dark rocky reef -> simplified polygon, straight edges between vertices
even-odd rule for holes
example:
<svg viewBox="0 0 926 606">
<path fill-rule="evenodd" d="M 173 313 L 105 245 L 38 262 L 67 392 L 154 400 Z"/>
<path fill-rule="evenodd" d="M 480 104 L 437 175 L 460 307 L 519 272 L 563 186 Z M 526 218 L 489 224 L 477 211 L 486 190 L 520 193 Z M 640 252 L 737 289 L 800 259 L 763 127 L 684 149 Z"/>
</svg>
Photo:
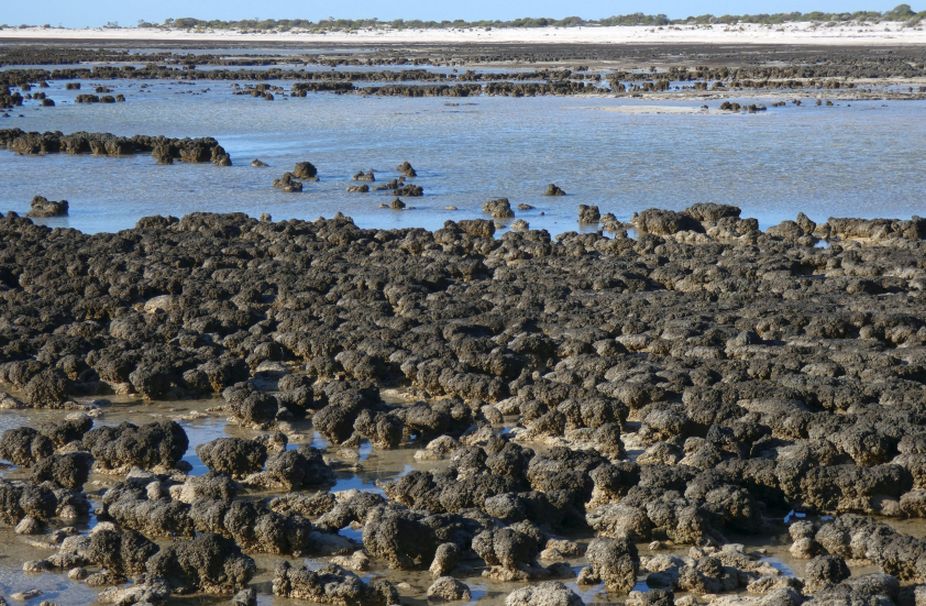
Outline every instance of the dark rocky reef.
<svg viewBox="0 0 926 606">
<path fill-rule="evenodd" d="M 39 155 L 60 153 L 75 154 L 87 154 L 116 157 L 150 153 L 159 164 L 170 164 L 176 159 L 191 163 L 210 163 L 220 166 L 231 166 L 231 158 L 218 142 L 213 138 L 179 139 L 157 136 L 137 135 L 130 137 L 122 137 L 107 133 L 78 132 L 67 135 L 59 131 L 51 132 L 28 132 L 17 129 L 1 129 L 0 134 L 0 146 L 21 155 Z"/>
<path fill-rule="evenodd" d="M 30 206 L 30 210 L 27 216 L 40 218 L 66 216 L 70 207 L 66 200 L 56 201 L 51 201 L 42 196 L 35 196 L 32 200 Z"/>
<path fill-rule="evenodd" d="M 442 461 L 438 467 L 412 471 L 382 486 L 383 492 L 328 492 L 335 471 L 321 452 L 303 445 L 290 450 L 278 433 L 204 443 L 197 452 L 211 473 L 193 479 L 180 473 L 188 438 L 175 423 L 91 428 L 85 416 L 5 433 L 0 456 L 30 468 L 30 482 L 0 482 L 0 521 L 27 531 L 78 514 L 90 455 L 100 471 L 141 467 L 103 493 L 97 516 L 122 532 L 175 541 L 145 562 L 145 573 L 173 591 L 237 591 L 254 571 L 240 550 L 275 554 L 341 556 L 336 566 L 313 571 L 285 565 L 273 577 L 276 594 L 324 602 L 342 591 L 358 604 L 390 603 L 395 588 L 340 568 L 362 545 L 337 533 L 348 526 L 359 532 L 365 557 L 394 570 L 428 570 L 440 580 L 433 595 L 466 595 L 448 575 L 475 568 L 492 579 L 533 583 L 509 596 L 508 603 L 579 603 L 558 581 L 576 577 L 565 561 L 582 558 L 581 583 L 604 583 L 613 597 L 629 593 L 642 576 L 658 591 L 628 599 L 669 605 L 676 591 L 698 596 L 749 591 L 773 603 L 796 605 L 805 597 L 860 604 L 876 598 L 900 605 L 913 583 L 923 583 L 924 543 L 872 518 L 926 518 L 926 302 L 926 220 L 834 219 L 817 225 L 802 215 L 763 232 L 733 206 L 698 204 L 682 211 L 646 210 L 632 218 L 638 236 L 568 233 L 554 240 L 544 231 L 510 231 L 496 239 L 492 220 L 448 221 L 441 230 L 362 230 L 345 217 L 314 221 L 256 221 L 240 214 L 145 218 L 131 231 L 91 235 L 39 226 L 12 213 L 0 217 L 0 380 L 14 392 L 11 406 L 65 408 L 69 398 L 119 390 L 155 399 L 221 394 L 224 411 L 238 425 L 275 432 L 291 421 L 306 421 L 334 447 L 417 448 L 416 458 Z M 781 520 L 792 509 L 809 518 L 791 525 L 793 552 L 811 561 L 801 585 L 729 539 L 784 531 Z M 128 534 L 128 549 L 109 536 L 115 576 L 131 576 L 148 544 Z M 848 559 L 867 559 L 883 573 L 845 577 Z M 692 547 L 684 557 L 659 551 L 664 543 Z M 264 500 L 245 493 L 255 487 L 284 493 Z M 385 396 L 386 386 L 403 389 L 402 401 Z M 639 554 L 634 545 L 652 543 L 651 553 Z"/>
</svg>

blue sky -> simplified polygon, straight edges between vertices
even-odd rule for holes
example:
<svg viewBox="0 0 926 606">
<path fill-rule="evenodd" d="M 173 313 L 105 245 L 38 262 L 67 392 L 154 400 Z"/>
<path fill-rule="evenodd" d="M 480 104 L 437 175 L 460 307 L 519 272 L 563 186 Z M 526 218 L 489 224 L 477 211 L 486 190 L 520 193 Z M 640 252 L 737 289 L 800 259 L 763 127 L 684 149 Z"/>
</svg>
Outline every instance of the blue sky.
<svg viewBox="0 0 926 606">
<path fill-rule="evenodd" d="M 230 2 L 226 0 L 36 0 L 25 2 L 18 0 L 5 0 L 0 11 L 0 24 L 46 24 L 79 27 L 101 25 L 109 21 L 115 21 L 122 25 L 134 25 L 141 19 L 158 22 L 170 17 L 188 17 L 230 19 L 253 18 L 306 18 L 314 20 L 328 17 L 355 18 L 377 17 L 383 19 L 506 19 L 528 16 L 562 17 L 574 15 L 590 18 L 637 12 L 652 14 L 664 13 L 673 18 L 706 13 L 733 14 L 822 10 L 827 11 L 888 10 L 898 4 L 900 0 L 743 0 L 735 2 L 700 0 L 643 1 L 639 0 L 464 0 L 458 3 L 439 0 L 344 0 L 337 2 L 310 0 L 263 0 L 259 2 Z M 919 4 L 912 2 L 914 10 L 922 10 Z"/>
</svg>

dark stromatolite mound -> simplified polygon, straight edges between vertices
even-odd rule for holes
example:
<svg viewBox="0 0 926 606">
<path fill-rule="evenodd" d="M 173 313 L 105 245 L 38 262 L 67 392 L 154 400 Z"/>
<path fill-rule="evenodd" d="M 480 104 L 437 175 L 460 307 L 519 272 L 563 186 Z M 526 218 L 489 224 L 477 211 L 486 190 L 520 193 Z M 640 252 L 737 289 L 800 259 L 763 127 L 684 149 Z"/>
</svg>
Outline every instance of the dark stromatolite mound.
<svg viewBox="0 0 926 606">
<path fill-rule="evenodd" d="M 273 181 L 273 187 L 287 193 L 294 193 L 303 191 L 303 182 L 297 179 L 295 174 L 290 172 L 285 172 L 281 177 Z"/>
<path fill-rule="evenodd" d="M 0 521 L 13 527 L 27 516 L 40 521 L 49 520 L 55 516 L 58 503 L 55 494 L 48 486 L 3 480 L 0 483 Z"/>
<path fill-rule="evenodd" d="M 639 564 L 639 559 L 635 545 L 626 539 L 598 538 L 589 543 L 586 555 L 590 565 L 580 576 L 580 581 L 593 583 L 603 582 L 610 592 L 619 593 L 627 593 L 635 586 Z"/>
<path fill-rule="evenodd" d="M 506 198 L 490 199 L 482 204 L 482 211 L 490 215 L 495 219 L 502 219 L 513 218 L 514 216 L 509 200 Z"/>
<path fill-rule="evenodd" d="M 67 200 L 55 201 L 51 201 L 42 196 L 36 196 L 32 199 L 28 216 L 35 217 L 53 217 L 64 216 L 68 214 L 69 206 Z"/>
<path fill-rule="evenodd" d="M 114 485 L 103 494 L 101 507 L 98 512 L 101 519 L 111 520 L 124 528 L 130 528 L 150 537 L 163 538 L 189 538 L 204 533 L 215 533 L 231 540 L 243 549 L 254 552 L 291 555 L 310 554 L 321 555 L 342 554 L 353 550 L 349 540 L 314 525 L 297 511 L 272 509 L 265 503 L 247 498 L 238 498 L 238 488 L 225 476 L 215 474 L 188 479 L 182 484 L 164 476 L 135 474 L 127 479 Z"/>
<path fill-rule="evenodd" d="M 317 180 L 318 171 L 316 167 L 310 162 L 305 161 L 296 163 L 292 173 L 297 179 L 310 180 Z"/>
<path fill-rule="evenodd" d="M 122 137 L 107 133 L 78 132 L 66 135 L 59 131 L 53 132 L 26 132 L 19 129 L 1 129 L 0 134 L 0 146 L 22 155 L 39 155 L 56 153 L 101 155 L 116 157 L 147 153 L 151 153 L 158 163 L 172 163 L 174 159 L 192 163 L 210 163 L 220 166 L 231 166 L 231 158 L 221 145 L 213 138 L 171 138 L 160 136 L 137 135 L 130 137 Z"/>
<path fill-rule="evenodd" d="M 32 477 L 34 481 L 39 482 L 50 481 L 59 486 L 73 490 L 81 490 L 88 479 L 93 462 L 93 457 L 88 452 L 70 452 L 72 453 L 53 454 L 37 461 L 32 470 Z"/>
<path fill-rule="evenodd" d="M 471 545 L 473 550 L 490 567 L 483 573 L 488 577 L 504 581 L 543 578 L 549 575 L 548 571 L 540 567 L 536 561 L 544 537 L 529 523 L 522 522 L 509 527 L 485 530 L 474 537 Z"/>
<path fill-rule="evenodd" d="M 76 416 L 70 416 L 62 420 L 53 420 L 36 423 L 36 428 L 26 426 L 5 431 L 0 438 L 0 458 L 4 458 L 18 465 L 27 465 L 50 454 L 54 450 L 76 442 L 76 448 L 80 448 L 79 442 L 82 437 L 93 425 L 91 417 L 83 413 L 76 413 Z M 5 400 L 12 402 L 19 408 L 25 404 L 5 395 Z"/>
<path fill-rule="evenodd" d="M 138 467 L 144 469 L 151 469 L 157 467 L 172 468 L 178 464 L 188 447 L 188 440 L 185 432 L 179 424 L 173 421 L 165 421 L 138 426 L 126 422 L 116 426 L 102 426 L 89 431 L 83 436 L 83 445 L 94 457 L 98 465 L 105 469 L 118 469 L 128 467 Z"/>
<path fill-rule="evenodd" d="M 334 474 L 329 466 L 325 463 L 320 450 L 307 446 L 301 446 L 293 450 L 283 450 L 268 457 L 265 471 L 261 479 L 270 485 L 289 491 L 323 487 L 334 483 Z"/>
<path fill-rule="evenodd" d="M 417 171 L 413 167 L 408 161 L 404 161 L 398 165 L 396 169 L 400 174 L 406 177 L 411 178 L 417 177 Z"/>
<path fill-rule="evenodd" d="M 182 594 L 200 592 L 210 594 L 230 594 L 237 590 L 244 588 L 256 572 L 256 566 L 251 558 L 243 554 L 238 546 L 232 541 L 216 535 L 206 533 L 186 542 L 174 544 L 162 549 L 145 564 L 148 577 L 164 579 L 173 593 Z"/>
<path fill-rule="evenodd" d="M 389 582 L 382 579 L 374 579 L 367 583 L 355 574 L 335 565 L 329 565 L 317 570 L 310 570 L 304 567 L 295 569 L 289 562 L 285 562 L 275 569 L 272 586 L 273 594 L 282 597 L 309 601 L 321 604 L 367 606 L 389 606 L 398 602 L 399 598 L 398 592 Z"/>
<path fill-rule="evenodd" d="M 282 452 L 279 440 L 218 441 L 201 446 L 200 457 L 215 473 L 199 478 L 150 476 L 111 487 L 98 515 L 154 539 L 215 533 L 250 551 L 284 554 L 352 554 L 359 546 L 335 534 L 350 525 L 360 529 L 368 556 L 393 568 L 449 572 L 453 557 L 485 563 L 492 577 L 510 579 L 560 578 L 552 538 L 567 532 L 594 541 L 583 580 L 607 582 L 618 595 L 626 591 L 637 562 L 626 543 L 725 544 L 731 536 L 768 536 L 789 510 L 839 516 L 823 528 L 795 528 L 796 554 L 814 560 L 811 584 L 820 596 L 857 595 L 890 585 L 851 585 L 835 558 L 867 558 L 902 579 L 919 579 L 920 546 L 863 516 L 926 516 L 926 433 L 922 432 L 926 335 L 924 248 L 919 220 L 816 223 L 800 216 L 790 225 L 764 233 L 734 207 L 701 203 L 682 211 L 643 211 L 636 218 L 637 238 L 524 230 L 496 236 L 492 220 L 449 221 L 440 230 L 363 230 L 344 217 L 315 221 L 261 222 L 239 214 L 144 219 L 131 231 L 91 236 L 68 230 L 51 231 L 10 213 L 0 219 L 1 380 L 12 387 L 22 406 L 64 407 L 71 396 L 118 389 L 156 398 L 223 393 L 225 413 L 242 426 L 272 430 L 296 420 L 310 425 L 334 446 L 416 447 L 422 458 L 441 461 L 439 468 L 412 471 L 383 486 L 384 494 L 326 494 L 332 471 L 320 454 L 307 448 Z M 1 454 L 13 462 L 88 449 L 101 469 L 135 466 L 166 471 L 178 465 L 187 443 L 168 428 L 94 428 L 75 418 L 74 425 L 13 431 Z M 666 592 L 794 591 L 771 573 L 728 550 L 663 561 L 652 573 Z M 10 483 L 6 520 L 45 522 L 57 516 L 60 487 L 48 481 L 37 505 Z M 241 493 L 254 487 L 294 491 L 265 503 Z M 403 388 L 413 397 L 396 400 L 383 395 L 384 386 Z M 63 473 L 59 481 L 76 487 L 80 475 Z M 829 248 L 813 246 L 822 237 L 831 238 Z"/>
<path fill-rule="evenodd" d="M 650 209 L 635 214 L 632 223 L 639 233 L 659 235 L 670 235 L 682 231 L 703 231 L 701 224 L 694 218 L 684 213 L 657 209 Z"/>
<path fill-rule="evenodd" d="M 75 535 L 66 537 L 58 547 L 58 551 L 47 559 L 50 565 L 67 571 L 76 567 L 98 566 L 106 570 L 106 584 L 119 584 L 125 582 L 126 578 L 144 573 L 147 561 L 159 551 L 158 546 L 143 535 L 131 529 L 118 529 L 109 524 L 101 524 L 93 529 L 88 535 Z"/>
<path fill-rule="evenodd" d="M 258 472 L 262 469 L 267 457 L 266 445 L 256 440 L 247 440 L 239 438 L 219 438 L 210 442 L 202 444 L 196 447 L 196 454 L 211 471 L 228 474 L 233 477 L 242 478 L 249 474 Z"/>
<path fill-rule="evenodd" d="M 20 481 L 0 480 L 0 522 L 15 527 L 18 533 L 22 530 L 17 526 L 22 522 L 28 522 L 29 527 L 36 528 L 54 518 L 73 523 L 87 515 L 90 509 L 89 502 L 84 494 L 61 486 L 53 482 L 26 482 Z"/>
<path fill-rule="evenodd" d="M 243 425 L 262 427 L 271 424 L 277 417 L 281 409 L 280 400 L 274 395 L 259 391 L 247 383 L 239 383 L 224 390 L 221 395 L 226 402 L 232 417 Z"/>
<path fill-rule="evenodd" d="M 437 546 L 433 530 L 422 521 L 420 516 L 409 510 L 402 508 L 391 508 L 385 507 L 375 509 L 368 514 L 363 529 L 363 542 L 366 550 L 372 555 L 388 562 L 389 566 L 398 569 L 408 569 L 425 568 L 430 564 Z"/>
<path fill-rule="evenodd" d="M 0 457 L 14 464 L 27 466 L 33 463 L 51 455 L 54 450 L 54 445 L 52 440 L 35 429 L 30 427 L 23 427 L 5 431 L 0 438 Z"/>
<path fill-rule="evenodd" d="M 579 223 L 588 225 L 593 224 L 597 224 L 601 218 L 600 210 L 597 206 L 580 204 L 578 208 L 578 213 Z"/>
</svg>

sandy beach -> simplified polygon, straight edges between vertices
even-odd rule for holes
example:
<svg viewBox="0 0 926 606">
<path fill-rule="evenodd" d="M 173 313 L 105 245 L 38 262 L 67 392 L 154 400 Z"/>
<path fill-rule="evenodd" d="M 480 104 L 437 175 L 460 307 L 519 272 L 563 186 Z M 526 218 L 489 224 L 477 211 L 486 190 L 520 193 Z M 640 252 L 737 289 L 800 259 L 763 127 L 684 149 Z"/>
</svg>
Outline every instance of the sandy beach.
<svg viewBox="0 0 926 606">
<path fill-rule="evenodd" d="M 300 43 L 353 44 L 464 44 L 468 43 L 527 44 L 676 44 L 680 43 L 782 45 L 926 45 L 926 29 L 922 24 L 916 27 L 906 27 L 901 23 L 888 22 L 875 24 L 828 25 L 815 23 L 794 23 L 774 26 L 757 24 L 669 26 L 661 27 L 637 26 L 546 28 L 359 30 L 352 32 L 309 33 L 303 32 L 244 33 L 220 30 L 203 30 L 199 31 L 138 28 L 13 28 L 0 30 L 0 39 L 27 40 L 93 40 L 110 41 L 133 40 L 168 41 Z"/>
</svg>

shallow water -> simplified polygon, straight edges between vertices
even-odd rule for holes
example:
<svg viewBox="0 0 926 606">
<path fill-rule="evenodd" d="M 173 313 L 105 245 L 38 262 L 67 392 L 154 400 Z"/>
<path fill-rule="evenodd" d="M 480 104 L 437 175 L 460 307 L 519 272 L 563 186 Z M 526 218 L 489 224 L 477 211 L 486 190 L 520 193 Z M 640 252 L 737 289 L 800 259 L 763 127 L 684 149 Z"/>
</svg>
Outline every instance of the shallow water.
<svg viewBox="0 0 926 606">
<path fill-rule="evenodd" d="M 755 115 L 717 113 L 715 99 L 708 113 L 657 113 L 666 108 L 699 108 L 701 100 L 666 101 L 595 98 L 369 98 L 320 94 L 271 102 L 232 94 L 230 82 L 95 81 L 129 97 L 125 104 L 77 106 L 72 98 L 94 88 L 86 81 L 82 91 L 65 91 L 61 82 L 46 91 L 60 106 L 38 109 L 31 105 L 0 121 L 0 128 L 217 137 L 237 163 L 231 168 L 195 165 L 156 166 L 148 156 L 115 159 L 65 156 L 23 157 L 0 151 L 0 210 L 26 211 L 33 194 L 71 201 L 71 216 L 45 222 L 95 232 L 130 228 L 141 216 L 202 211 L 269 213 L 276 219 L 330 216 L 341 210 L 365 227 L 440 227 L 446 219 L 481 217 L 482 201 L 499 195 L 537 207 L 517 215 L 554 233 L 576 229 L 576 205 L 593 203 L 625 220 L 643 207 L 683 208 L 700 200 L 737 204 L 767 227 L 802 210 L 818 221 L 831 216 L 910 216 L 926 210 L 921 193 L 926 190 L 926 102 L 838 102 L 836 107 L 790 106 Z M 257 432 L 228 424 L 224 417 L 208 413 L 215 401 L 145 404 L 119 400 L 106 407 L 96 424 L 178 419 L 191 442 L 184 459 L 195 476 L 207 471 L 195 453 L 196 446 L 222 436 L 253 437 Z M 382 452 L 363 445 L 354 451 L 333 449 L 308 427 L 294 427 L 293 444 L 306 443 L 323 449 L 336 471 L 335 491 L 358 489 L 382 493 L 382 485 L 408 472 L 441 465 L 415 461 L 412 449 Z M 96 591 L 59 574 L 25 575 L 21 561 L 49 555 L 27 538 L 0 528 L 0 595 L 37 587 L 46 593 L 28 604 L 50 599 L 62 604 L 91 602 Z M 426 196 L 406 199 L 411 209 L 399 212 L 377 208 L 392 197 L 382 194 L 346 194 L 352 173 L 373 167 L 384 181 L 394 176 L 393 167 L 404 159 L 413 162 Z M 283 194 L 270 188 L 271 180 L 303 159 L 318 165 L 321 181 L 300 194 Z M 473 589 L 473 604 L 502 604 L 506 594 L 524 584 L 487 581 L 476 571 L 458 576 Z M 431 580 L 427 573 L 384 572 L 404 596 L 422 597 Z M 803 563 L 792 558 L 777 538 L 774 543 L 753 545 L 767 549 L 768 561 L 788 574 L 802 575 Z M 0 431 L 62 415 L 54 411 L 0 411 Z M 590 604 L 614 603 L 601 587 L 580 587 L 567 583 Z M 255 580 L 266 595 L 277 557 L 256 556 L 262 574 Z M 548 182 L 555 182 L 572 194 L 562 199 L 540 196 Z M 921 537 L 926 531 L 921 522 L 897 523 L 901 531 Z M 96 492 L 116 479 L 95 474 L 89 486 Z M 261 595 L 260 604 L 281 606 L 300 603 Z M 255 169 L 247 165 L 256 156 L 272 164 L 270 169 Z M 193 598 L 179 603 L 218 603 L 222 600 Z M 346 528 L 341 534 L 358 540 L 358 529 Z M 644 113 L 617 110 L 644 107 Z"/>
<path fill-rule="evenodd" d="M 366 98 L 353 95 L 310 94 L 307 98 L 278 97 L 274 102 L 231 94 L 231 83 L 150 81 L 144 90 L 141 81 L 96 82 L 127 95 L 127 103 L 86 106 L 67 103 L 82 91 L 64 91 L 62 81 L 45 91 L 60 104 L 53 108 L 25 107 L 0 120 L 0 128 L 18 127 L 26 130 L 107 131 L 125 135 L 214 136 L 231 154 L 236 166 L 186 165 L 156 166 L 150 157 L 110 158 L 64 156 L 24 157 L 0 151 L 0 208 L 26 212 L 34 194 L 71 201 L 70 217 L 47 220 L 47 224 L 95 232 L 129 228 L 142 216 L 200 211 L 270 213 L 274 219 L 330 217 L 340 210 L 364 227 L 440 227 L 445 220 L 479 217 L 484 200 L 502 195 L 536 209 L 515 213 L 535 227 L 558 233 L 577 229 L 577 204 L 594 204 L 624 220 L 645 207 L 681 208 L 702 201 L 736 204 L 766 227 L 803 211 L 816 221 L 832 216 L 907 217 L 925 211 L 921 193 L 926 189 L 926 101 L 854 101 L 818 108 L 807 98 L 802 107 L 771 108 L 763 114 L 721 114 L 714 99 L 708 113 L 654 113 L 665 107 L 699 108 L 703 100 L 665 101 L 583 97 L 499 98 Z M 393 198 L 383 193 L 347 194 L 352 173 L 373 167 L 383 182 L 394 176 L 393 168 L 404 159 L 416 166 L 425 197 L 404 199 L 409 208 L 402 212 L 378 208 Z M 271 181 L 303 159 L 317 165 L 321 180 L 297 195 L 272 190 Z M 571 195 L 546 199 L 541 192 L 554 181 Z M 269 162 L 270 169 L 250 168 L 253 157 Z M 644 105 L 644 114 L 612 110 Z"/>
<path fill-rule="evenodd" d="M 198 445 L 221 437 L 235 436 L 245 438 L 254 437 L 262 432 L 232 424 L 223 416 L 209 411 L 221 401 L 205 400 L 169 402 L 145 402 L 124 398 L 102 406 L 94 425 L 114 425 L 127 421 L 137 424 L 173 419 L 182 425 L 189 440 L 189 446 L 183 460 L 191 464 L 190 475 L 199 475 L 208 471 L 194 451 Z M 366 442 L 356 449 L 330 449 L 326 441 L 317 434 L 298 425 L 292 426 L 290 449 L 304 442 L 326 450 L 326 458 L 336 471 L 336 483 L 331 488 L 332 493 L 353 489 L 384 494 L 381 486 L 416 469 L 437 469 L 446 463 L 431 461 L 420 462 L 413 459 L 414 449 L 377 451 Z M 92 603 L 98 590 L 68 579 L 63 571 L 38 574 L 22 573 L 23 561 L 48 557 L 54 550 L 42 545 L 43 536 L 20 536 L 7 527 L 0 527 L 0 542 L 4 547 L 0 559 L 0 596 L 32 589 L 40 589 L 43 594 L 25 603 L 32 605 L 48 598 L 63 604 Z M 61 418 L 67 412 L 25 409 L 21 410 L 0 410 L 0 433 L 6 430 Z M 300 561 L 293 558 L 253 554 L 260 571 L 254 582 L 262 591 L 269 592 L 274 567 L 283 560 Z M 85 488 L 92 501 L 120 477 L 94 472 Z M 430 582 L 428 574 L 424 573 L 391 573 L 391 581 L 413 581 L 411 591 L 423 595 Z M 474 603 L 493 604 L 485 601 L 491 595 L 505 595 L 507 591 L 490 592 L 479 585 L 483 580 L 477 574 L 474 585 Z M 199 604 L 226 603 L 222 599 L 195 597 L 174 600 L 178 604 Z M 285 600 L 262 594 L 259 603 L 286 606 L 306 602 Z M 28 469 L 9 468 L 0 475 L 12 478 L 28 477 Z M 340 534 L 360 542 L 360 529 L 346 528 Z M 93 515 L 81 529 L 86 532 L 96 524 Z M 326 563 L 320 560 L 305 560 L 309 565 L 319 567 Z"/>
<path fill-rule="evenodd" d="M 205 400 L 147 403 L 124 397 L 102 406 L 101 413 L 94 421 L 95 425 L 111 425 L 129 421 L 137 424 L 173 419 L 183 426 L 189 440 L 189 448 L 183 459 L 192 465 L 191 475 L 205 473 L 206 469 L 194 452 L 198 445 L 223 436 L 253 437 L 261 432 L 239 427 L 214 410 L 221 401 Z M 415 470 L 435 470 L 447 465 L 446 461 L 419 461 L 414 458 L 415 449 L 377 450 L 365 442 L 358 448 L 331 448 L 326 441 L 310 429 L 297 425 L 289 427 L 292 438 L 290 448 L 299 443 L 308 443 L 325 451 L 325 457 L 336 471 L 336 484 L 330 489 L 334 492 L 354 489 L 383 493 L 381 486 Z M 0 528 L 0 542 L 5 546 L 0 561 L 0 595 L 36 588 L 44 593 L 26 603 L 32 605 L 48 598 L 61 604 L 91 603 L 98 590 L 70 580 L 62 572 L 28 574 L 21 571 L 23 561 L 50 556 L 54 550 L 40 545 L 43 536 L 18 536 L 9 528 Z M 325 564 L 325 560 L 288 558 L 263 554 L 251 554 L 258 566 L 258 574 L 252 582 L 261 593 L 258 603 L 265 606 L 294 606 L 305 601 L 277 598 L 269 594 L 274 567 L 284 560 L 317 568 Z M 482 577 L 480 567 L 466 572 L 463 568 L 454 574 L 471 588 L 473 598 L 470 603 L 485 606 L 501 605 L 509 593 L 523 586 L 524 582 L 504 583 Z M 362 577 L 382 575 L 397 585 L 405 603 L 412 604 L 424 603 L 423 596 L 433 580 L 427 571 L 392 571 L 375 568 L 372 572 L 360 573 Z M 766 549 L 766 560 L 788 574 L 802 574 L 803 563 L 795 560 L 788 554 L 786 545 L 776 539 L 770 544 L 752 536 L 749 549 Z M 62 411 L 32 410 L 0 410 L 0 431 L 62 417 Z M 615 603 L 602 586 L 578 586 L 574 579 L 563 581 L 588 604 L 601 605 Z M 93 473 L 86 489 L 93 500 L 119 477 Z M 172 600 L 171 604 L 214 604 L 225 603 L 222 599 L 204 596 L 193 596 Z M 362 538 L 360 528 L 346 527 L 339 534 L 359 542 Z M 576 575 L 585 563 L 584 558 L 569 559 Z M 14 469 L 2 475 L 21 478 L 27 471 Z M 637 546 L 643 556 L 652 554 L 646 544 Z M 648 589 L 641 575 L 637 589 L 644 591 Z M 96 523 L 91 515 L 90 523 L 81 528 L 85 532 Z M 669 552 L 685 555 L 687 548 L 682 547 Z"/>
</svg>

